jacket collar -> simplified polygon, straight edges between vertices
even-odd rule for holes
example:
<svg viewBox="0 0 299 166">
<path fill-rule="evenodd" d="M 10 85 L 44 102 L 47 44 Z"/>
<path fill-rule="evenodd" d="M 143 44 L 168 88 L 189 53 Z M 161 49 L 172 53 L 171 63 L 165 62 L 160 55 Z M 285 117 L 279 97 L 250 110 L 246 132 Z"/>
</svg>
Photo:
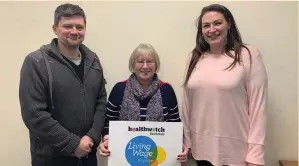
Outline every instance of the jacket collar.
<svg viewBox="0 0 299 166">
<path fill-rule="evenodd" d="M 81 53 L 85 58 L 85 60 L 87 64 L 87 66 L 93 62 L 96 56 L 97 55 L 88 48 L 88 47 L 83 44 L 82 43 L 79 47 L 79 49 Z M 62 57 L 63 55 L 59 52 L 58 47 L 58 40 L 57 38 L 53 38 L 50 44 L 46 46 L 48 50 L 52 52 L 56 57 L 63 61 L 64 61 L 63 57 Z"/>
</svg>

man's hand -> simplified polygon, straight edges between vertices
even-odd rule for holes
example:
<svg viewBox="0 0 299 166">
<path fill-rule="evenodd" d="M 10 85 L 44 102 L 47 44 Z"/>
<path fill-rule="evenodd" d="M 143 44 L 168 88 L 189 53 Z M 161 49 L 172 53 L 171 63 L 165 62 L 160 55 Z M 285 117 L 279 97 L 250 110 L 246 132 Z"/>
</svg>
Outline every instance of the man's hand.
<svg viewBox="0 0 299 166">
<path fill-rule="evenodd" d="M 80 141 L 80 143 L 76 149 L 74 153 L 74 157 L 75 156 L 78 158 L 84 157 L 84 156 L 88 155 L 89 152 L 91 152 L 92 148 L 94 145 L 93 141 L 92 140 L 89 136 L 83 136 Z"/>
<path fill-rule="evenodd" d="M 89 151 L 89 153 L 94 145 L 93 141 L 90 137 L 85 135 L 85 136 L 82 137 L 80 143 L 80 145 L 82 141 L 82 144 L 85 150 Z"/>
</svg>

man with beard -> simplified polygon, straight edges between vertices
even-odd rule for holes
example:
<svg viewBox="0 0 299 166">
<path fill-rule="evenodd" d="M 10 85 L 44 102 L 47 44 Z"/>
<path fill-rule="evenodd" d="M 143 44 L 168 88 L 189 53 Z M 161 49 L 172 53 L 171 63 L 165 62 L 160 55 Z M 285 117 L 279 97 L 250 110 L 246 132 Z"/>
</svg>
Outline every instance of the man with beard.
<svg viewBox="0 0 299 166">
<path fill-rule="evenodd" d="M 68 4 L 64 4 L 57 7 L 54 14 L 54 24 L 52 28 L 57 37 L 53 39 L 50 44 L 44 45 L 39 49 L 26 56 L 21 71 L 19 93 L 22 117 L 25 124 L 29 131 L 30 140 L 31 160 L 32 166 L 74 166 L 78 165 L 91 166 L 97 166 L 96 149 L 100 141 L 102 131 L 105 119 L 106 103 L 106 98 L 105 81 L 102 68 L 98 56 L 82 43 L 84 41 L 86 26 L 86 17 L 84 11 L 78 5 Z"/>
</svg>

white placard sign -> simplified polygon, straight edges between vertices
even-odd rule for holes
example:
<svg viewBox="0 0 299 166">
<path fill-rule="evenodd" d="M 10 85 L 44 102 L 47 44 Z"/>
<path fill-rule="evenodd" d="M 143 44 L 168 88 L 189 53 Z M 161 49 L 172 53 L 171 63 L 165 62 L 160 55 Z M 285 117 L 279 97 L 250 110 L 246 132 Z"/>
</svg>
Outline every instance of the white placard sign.
<svg viewBox="0 0 299 166">
<path fill-rule="evenodd" d="M 111 154 L 108 159 L 108 166 L 181 166 L 180 162 L 177 159 L 177 155 L 182 152 L 183 126 L 181 122 L 160 122 L 138 121 L 110 121 L 109 128 L 109 147 Z"/>
</svg>

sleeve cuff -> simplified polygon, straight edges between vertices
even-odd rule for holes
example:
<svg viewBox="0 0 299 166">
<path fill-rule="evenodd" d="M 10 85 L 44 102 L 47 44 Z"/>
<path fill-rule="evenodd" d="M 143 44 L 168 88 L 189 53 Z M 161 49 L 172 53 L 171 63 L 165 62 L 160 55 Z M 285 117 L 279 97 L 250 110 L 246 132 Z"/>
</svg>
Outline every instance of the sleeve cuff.
<svg viewBox="0 0 299 166">
<path fill-rule="evenodd" d="M 250 163 L 247 165 L 251 166 L 252 164 L 252 166 L 261 165 L 265 165 L 264 156 L 264 146 L 262 145 L 257 144 L 253 144 L 249 143 L 248 146 L 248 150 L 246 158 L 246 162 Z"/>
<path fill-rule="evenodd" d="M 93 140 L 94 144 L 98 144 L 101 139 L 101 136 L 96 133 L 93 129 L 90 129 L 88 133 L 86 135 L 88 136 Z"/>
<path fill-rule="evenodd" d="M 80 137 L 79 137 L 76 135 L 72 134 L 68 145 L 63 149 L 61 151 L 62 153 L 68 156 L 70 156 L 74 153 L 80 142 Z"/>
<path fill-rule="evenodd" d="M 184 144 L 187 148 L 191 148 L 191 143 L 190 132 L 184 132 Z"/>
<path fill-rule="evenodd" d="M 104 136 L 109 134 L 109 132 L 107 128 L 104 128 L 102 132 L 102 137 L 104 137 Z"/>
</svg>

